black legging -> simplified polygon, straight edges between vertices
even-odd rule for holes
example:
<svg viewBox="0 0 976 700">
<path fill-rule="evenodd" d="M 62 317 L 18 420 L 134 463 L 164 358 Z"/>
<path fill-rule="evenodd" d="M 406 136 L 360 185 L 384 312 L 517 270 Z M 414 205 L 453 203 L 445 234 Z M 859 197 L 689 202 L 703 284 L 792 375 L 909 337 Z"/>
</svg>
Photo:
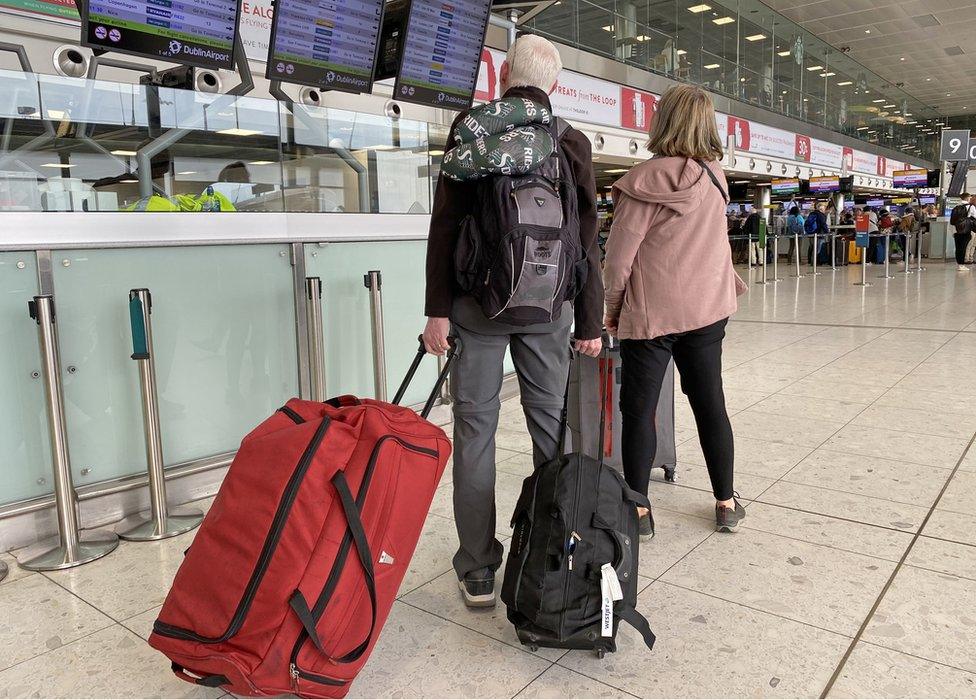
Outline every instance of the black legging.
<svg viewBox="0 0 976 700">
<path fill-rule="evenodd" d="M 651 468 L 657 445 L 655 413 L 668 363 L 672 356 L 680 373 L 682 391 L 687 395 L 696 420 L 700 440 L 715 498 L 724 501 L 732 498 L 734 449 L 733 434 L 726 408 L 721 375 L 722 343 L 728 318 L 708 326 L 688 332 L 663 336 L 649 340 L 622 340 L 620 344 L 622 367 L 620 406 L 622 414 L 622 459 L 626 481 L 631 488 L 647 495 Z"/>
<path fill-rule="evenodd" d="M 955 251 L 955 255 L 957 264 L 961 265 L 965 264 L 965 258 L 966 250 L 972 238 L 971 234 L 967 233 L 954 233 Z"/>
</svg>

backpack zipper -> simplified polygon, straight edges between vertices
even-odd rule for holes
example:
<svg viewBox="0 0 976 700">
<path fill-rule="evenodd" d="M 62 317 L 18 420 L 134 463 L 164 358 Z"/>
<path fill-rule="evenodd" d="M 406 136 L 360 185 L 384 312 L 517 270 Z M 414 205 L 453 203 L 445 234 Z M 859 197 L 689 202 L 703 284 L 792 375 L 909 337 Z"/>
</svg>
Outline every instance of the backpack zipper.
<svg viewBox="0 0 976 700">
<path fill-rule="evenodd" d="M 409 443 L 394 435 L 388 434 L 378 439 L 371 453 L 356 499 L 357 508 L 362 508 L 372 479 L 382 446 L 389 440 L 393 440 L 405 449 L 434 458 L 438 457 L 438 451 Z M 343 537 L 335 562 L 312 610 L 316 620 L 323 615 L 330 601 L 339 577 L 342 573 L 352 544 L 352 538 L 347 529 Z M 291 652 L 289 669 L 296 689 L 300 678 L 327 685 L 344 685 L 349 682 L 302 670 L 298 664 L 298 656 L 309 638 L 307 632 L 303 629 L 296 640 Z"/>
<path fill-rule="evenodd" d="M 564 596 L 560 624 L 560 637 L 563 637 L 566 621 L 566 615 L 568 607 L 570 582 L 572 577 L 572 558 L 570 557 L 568 562 L 569 566 L 565 575 Z M 578 516 L 578 509 L 580 492 L 582 485 L 582 470 L 581 465 L 577 464 L 576 485 L 572 515 L 570 527 L 575 528 L 576 523 Z M 576 530 L 573 530 L 574 535 Z"/>
<path fill-rule="evenodd" d="M 320 446 L 331 423 L 330 418 L 324 417 L 312 437 L 290 477 L 277 508 L 256 565 L 229 625 L 223 634 L 217 637 L 206 637 L 191 630 L 167 624 L 158 620 L 154 623 L 154 632 L 162 636 L 193 641 L 206 644 L 214 644 L 223 642 L 236 634 L 242 625 L 269 565 L 301 485 L 317 451 Z"/>
</svg>

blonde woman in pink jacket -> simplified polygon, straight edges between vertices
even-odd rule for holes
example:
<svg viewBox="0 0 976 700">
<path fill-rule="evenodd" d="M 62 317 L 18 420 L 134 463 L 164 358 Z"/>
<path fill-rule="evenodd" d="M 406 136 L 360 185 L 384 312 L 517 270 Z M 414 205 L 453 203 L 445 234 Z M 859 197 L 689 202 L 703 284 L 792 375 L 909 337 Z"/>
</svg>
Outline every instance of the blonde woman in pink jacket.
<svg viewBox="0 0 976 700">
<path fill-rule="evenodd" d="M 735 496 L 733 484 L 734 447 L 732 430 L 725 404 L 721 373 L 722 344 L 728 319 L 737 309 L 737 299 L 747 288 L 733 269 L 726 232 L 727 183 L 719 162 L 724 153 L 710 96 L 697 86 L 684 85 L 671 88 L 661 99 L 646 146 L 655 157 L 635 167 L 614 186 L 615 217 L 608 242 L 604 274 L 607 331 L 619 338 L 622 362 L 622 458 L 626 480 L 632 489 L 646 495 L 656 442 L 654 415 L 667 365 L 673 357 L 693 411 L 716 502 L 716 529 L 725 532 L 735 531 L 746 512 Z M 651 515 L 640 508 L 642 537 L 652 535 Z"/>
</svg>

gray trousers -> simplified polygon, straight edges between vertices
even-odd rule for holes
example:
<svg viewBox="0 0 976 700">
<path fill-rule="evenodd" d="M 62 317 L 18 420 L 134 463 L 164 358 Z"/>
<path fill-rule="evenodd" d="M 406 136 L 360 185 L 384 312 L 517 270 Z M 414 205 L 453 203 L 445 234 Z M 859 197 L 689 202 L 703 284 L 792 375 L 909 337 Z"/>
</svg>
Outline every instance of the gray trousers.
<svg viewBox="0 0 976 700">
<path fill-rule="evenodd" d="M 533 443 L 533 459 L 536 467 L 555 456 L 570 361 L 569 347 L 572 308 L 556 322 L 542 327 L 516 328 L 490 322 L 470 322 L 459 313 L 452 318 L 453 331 L 461 340 L 463 351 L 451 374 L 454 419 L 453 500 L 459 548 L 452 562 L 459 578 L 482 568 L 498 569 L 502 562 L 503 547 L 496 537 L 495 471 L 495 436 L 498 425 L 505 350 L 509 346 L 518 377 L 527 427 Z"/>
</svg>

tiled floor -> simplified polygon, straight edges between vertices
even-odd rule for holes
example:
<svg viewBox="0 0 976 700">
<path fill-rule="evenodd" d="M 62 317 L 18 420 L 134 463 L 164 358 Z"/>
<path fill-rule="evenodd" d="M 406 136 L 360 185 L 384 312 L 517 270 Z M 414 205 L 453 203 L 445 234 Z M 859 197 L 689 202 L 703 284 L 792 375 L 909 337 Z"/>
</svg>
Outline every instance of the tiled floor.
<svg viewBox="0 0 976 700">
<path fill-rule="evenodd" d="M 737 487 L 749 509 L 743 530 L 733 536 L 713 533 L 710 493 L 693 417 L 682 397 L 677 402 L 678 484 L 651 483 L 659 533 L 641 550 L 639 605 L 658 635 L 658 645 L 649 653 L 629 628 L 622 628 L 618 652 L 601 661 L 591 654 L 522 650 L 502 610 L 470 612 L 460 603 L 450 566 L 455 540 L 449 474 L 439 490 L 416 555 L 373 657 L 351 690 L 351 696 L 437 697 L 884 696 L 971 697 L 976 694 L 976 512 L 970 501 L 976 489 L 976 381 L 976 273 L 959 274 L 951 267 L 931 263 L 926 273 L 882 281 L 870 267 L 871 288 L 855 287 L 855 268 L 763 286 L 752 284 L 726 342 L 725 376 L 737 447 Z M 143 643 L 192 533 L 158 544 L 124 544 L 108 558 L 73 571 L 47 575 L 22 573 L 12 564 L 12 575 L 0 588 L 0 696 L 173 697 L 221 695 L 174 680 L 163 658 Z M 518 404 L 507 402 L 498 457 L 499 533 L 506 536 L 505 521 L 531 462 Z"/>
</svg>

